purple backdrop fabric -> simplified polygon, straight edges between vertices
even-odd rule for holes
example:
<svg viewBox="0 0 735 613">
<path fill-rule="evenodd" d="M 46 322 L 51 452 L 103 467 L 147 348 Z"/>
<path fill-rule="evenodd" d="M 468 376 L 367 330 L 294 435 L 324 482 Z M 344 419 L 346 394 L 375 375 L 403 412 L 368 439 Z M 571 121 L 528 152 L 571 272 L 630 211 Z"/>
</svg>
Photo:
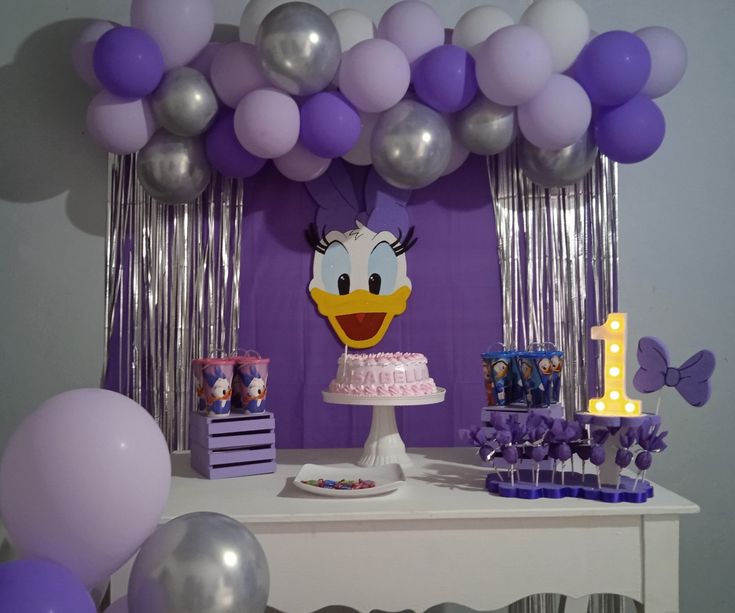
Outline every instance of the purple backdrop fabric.
<svg viewBox="0 0 735 613">
<path fill-rule="evenodd" d="M 397 408 L 397 423 L 407 446 L 450 446 L 459 444 L 458 430 L 478 423 L 480 408 L 485 405 L 480 353 L 502 339 L 502 316 L 495 222 L 484 159 L 472 155 L 461 169 L 426 188 L 414 192 L 407 207 L 419 241 L 407 255 L 408 275 L 414 285 L 405 314 L 395 318 L 381 343 L 368 351 L 415 351 L 427 354 L 430 371 L 439 386 L 448 389 L 444 404 Z M 325 404 L 321 395 L 336 372 L 337 360 L 344 349 L 326 320 L 317 311 L 307 291 L 312 269 L 312 253 L 303 232 L 314 219 L 316 208 L 304 185 L 286 180 L 270 165 L 247 184 L 242 242 L 240 349 L 255 349 L 272 360 L 269 369 L 269 407 L 276 415 L 277 446 L 283 448 L 358 447 L 363 444 L 370 428 L 371 408 Z M 360 190 L 368 169 L 350 166 L 351 177 Z"/>
</svg>

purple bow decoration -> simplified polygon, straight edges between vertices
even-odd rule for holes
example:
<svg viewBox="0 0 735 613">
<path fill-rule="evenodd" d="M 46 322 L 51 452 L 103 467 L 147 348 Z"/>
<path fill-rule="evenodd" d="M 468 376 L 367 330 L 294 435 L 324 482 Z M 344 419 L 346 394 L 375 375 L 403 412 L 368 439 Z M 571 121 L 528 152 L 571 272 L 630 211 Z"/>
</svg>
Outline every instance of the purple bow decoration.
<svg viewBox="0 0 735 613">
<path fill-rule="evenodd" d="M 637 390 L 644 393 L 650 393 L 661 389 L 664 385 L 675 388 L 688 403 L 698 407 L 703 405 L 710 399 L 711 389 L 709 380 L 715 368 L 715 356 L 711 351 L 707 350 L 700 351 L 690 358 L 679 368 L 670 367 L 668 351 L 661 341 L 652 337 L 642 337 L 638 344 L 637 356 L 640 367 L 634 378 L 634 385 Z"/>
</svg>

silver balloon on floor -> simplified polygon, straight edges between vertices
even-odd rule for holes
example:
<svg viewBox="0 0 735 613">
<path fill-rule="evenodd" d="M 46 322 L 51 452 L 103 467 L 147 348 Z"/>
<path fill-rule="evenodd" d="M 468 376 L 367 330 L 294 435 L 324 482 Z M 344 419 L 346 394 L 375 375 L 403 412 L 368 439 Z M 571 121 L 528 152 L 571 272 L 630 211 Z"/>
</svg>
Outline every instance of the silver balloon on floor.
<svg viewBox="0 0 735 613">
<path fill-rule="evenodd" d="M 156 119 L 161 126 L 172 133 L 181 136 L 195 136 L 204 132 L 213 121 L 218 109 L 217 98 L 206 78 L 197 70 L 187 67 L 181 67 L 170 71 L 166 74 L 158 87 L 151 97 L 151 103 Z"/>
<path fill-rule="evenodd" d="M 139 181 L 149 195 L 158 200 L 170 203 L 185 203 L 191 201 L 202 193 L 209 183 L 211 175 L 211 171 L 201 139 L 194 137 L 183 137 L 172 134 L 160 129 L 137 155 L 136 167 Z"/>
<path fill-rule="evenodd" d="M 339 36 L 335 25 L 327 14 L 315 6 L 302 2 L 288 2 L 272 10 L 264 19 L 257 33 L 256 44 L 263 72 L 270 82 L 277 87 L 293 95 L 306 95 L 318 92 L 327 87 L 335 76 L 341 60 L 341 50 Z"/>
<path fill-rule="evenodd" d="M 454 121 L 454 129 L 458 139 L 470 152 L 481 155 L 495 155 L 507 149 L 513 142 L 517 135 L 517 126 L 515 108 L 504 106 L 495 103 L 480 94 L 470 105 L 456 114 Z"/>
<path fill-rule="evenodd" d="M 423 187 L 438 179 L 447 167 L 450 160 L 452 149 L 452 137 L 450 129 L 443 117 L 435 111 L 424 105 L 412 100 L 403 100 L 382 115 L 376 123 L 371 140 L 371 154 L 375 170 L 390 184 L 403 189 L 414 189 Z"/>
<path fill-rule="evenodd" d="M 177 517 L 157 529 L 144 543 L 133 565 L 128 587 L 128 606 L 130 613 L 263 613 L 266 608 L 270 584 L 268 565 L 262 548 L 252 533 L 243 525 L 228 516 L 216 513 L 198 512 Z"/>
</svg>

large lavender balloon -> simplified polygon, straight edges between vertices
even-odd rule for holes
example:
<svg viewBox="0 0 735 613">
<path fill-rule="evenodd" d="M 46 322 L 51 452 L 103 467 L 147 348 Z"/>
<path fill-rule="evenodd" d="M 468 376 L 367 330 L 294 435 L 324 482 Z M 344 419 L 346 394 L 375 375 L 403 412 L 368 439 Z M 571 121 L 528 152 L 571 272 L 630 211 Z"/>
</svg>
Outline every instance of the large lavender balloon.
<svg viewBox="0 0 735 613">
<path fill-rule="evenodd" d="M 265 17 L 257 33 L 256 44 L 263 72 L 273 85 L 291 94 L 304 95 L 315 93 L 325 88 L 335 76 L 340 63 L 341 51 L 339 36 L 336 27 L 327 14 L 315 6 L 302 2 L 289 2 L 274 9 Z"/>
<path fill-rule="evenodd" d="M 164 64 L 167 69 L 186 65 L 197 56 L 209 42 L 214 29 L 214 12 L 211 0 L 133 0 L 131 6 L 131 25 L 147 32 L 157 43 L 163 55 Z"/>
<path fill-rule="evenodd" d="M 656 98 L 664 95 L 673 89 L 678 83 L 685 73 L 688 61 L 687 49 L 681 38 L 675 33 L 667 28 L 658 26 L 652 26 L 634 32 L 645 44 L 651 56 L 651 73 L 643 88 L 641 93 L 651 98 Z"/>
<path fill-rule="evenodd" d="M 372 136 L 371 151 L 374 166 L 377 172 L 390 184 L 403 189 L 414 189 L 426 186 L 439 178 L 449 163 L 452 149 L 452 137 L 451 132 L 442 116 L 426 106 L 411 100 L 404 100 L 382 115 L 376 125 Z"/>
</svg>

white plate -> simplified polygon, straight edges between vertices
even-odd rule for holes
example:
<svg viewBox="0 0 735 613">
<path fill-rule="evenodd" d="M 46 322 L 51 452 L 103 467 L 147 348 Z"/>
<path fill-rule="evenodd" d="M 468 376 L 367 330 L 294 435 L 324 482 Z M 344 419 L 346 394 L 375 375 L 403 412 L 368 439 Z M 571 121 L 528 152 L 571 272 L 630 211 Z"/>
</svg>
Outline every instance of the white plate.
<svg viewBox="0 0 735 613">
<path fill-rule="evenodd" d="M 304 464 L 294 479 L 294 485 L 300 489 L 315 495 L 342 498 L 352 498 L 373 496 L 387 493 L 395 490 L 405 483 L 406 479 L 404 472 L 399 464 L 392 464 L 370 467 L 346 467 L 324 466 L 312 464 Z M 371 480 L 375 482 L 375 487 L 358 490 L 339 490 L 323 488 L 302 483 L 302 481 L 317 480 L 321 478 L 338 481 L 342 479 L 351 480 Z"/>
</svg>

